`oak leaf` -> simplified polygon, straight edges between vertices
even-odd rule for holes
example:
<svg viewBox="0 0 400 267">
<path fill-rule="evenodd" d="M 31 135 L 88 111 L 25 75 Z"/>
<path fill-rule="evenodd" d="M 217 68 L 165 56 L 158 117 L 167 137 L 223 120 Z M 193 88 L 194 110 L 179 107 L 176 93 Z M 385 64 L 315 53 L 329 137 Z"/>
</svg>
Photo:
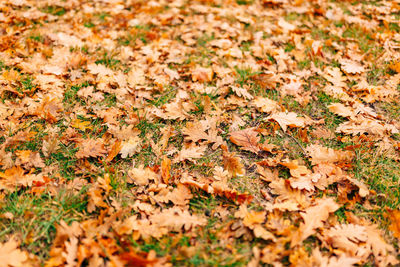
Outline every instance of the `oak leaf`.
<svg viewBox="0 0 400 267">
<path fill-rule="evenodd" d="M 144 168 L 142 164 L 137 168 L 132 168 L 132 169 L 128 171 L 128 178 L 127 182 L 130 183 L 135 183 L 139 185 L 144 186 L 148 184 L 150 180 L 156 180 L 158 179 L 158 175 L 152 170 L 148 167 Z"/>
<path fill-rule="evenodd" d="M 136 133 L 127 140 L 122 142 L 121 147 L 119 153 L 120 153 L 122 158 L 125 158 L 130 157 L 134 155 L 134 153 L 138 151 L 141 140 L 138 133 Z"/>
<path fill-rule="evenodd" d="M 246 172 L 245 171 L 243 164 L 240 162 L 240 158 L 236 157 L 235 154 L 235 153 L 224 152 L 223 155 L 223 161 L 224 169 L 225 169 L 233 176 L 242 175 Z"/>
<path fill-rule="evenodd" d="M 8 267 L 6 266 L 19 267 L 25 266 L 27 265 L 28 257 L 28 253 L 19 249 L 18 247 L 19 245 L 17 241 L 13 238 L 10 238 L 7 242 L 4 243 L 0 243 L 0 266 Z"/>
<path fill-rule="evenodd" d="M 206 146 L 202 146 L 190 145 L 192 146 L 185 147 L 180 150 L 176 156 L 173 161 L 174 163 L 186 160 L 192 160 L 197 159 L 203 157 L 204 153 L 207 148 Z"/>
<path fill-rule="evenodd" d="M 345 59 L 342 59 L 340 62 L 342 70 L 347 73 L 352 74 L 357 74 L 362 73 L 365 71 L 364 67 L 357 62 Z"/>
<path fill-rule="evenodd" d="M 15 191 L 16 187 L 25 186 L 31 186 L 36 182 L 44 182 L 42 173 L 37 175 L 31 173 L 25 174 L 25 171 L 19 166 L 15 166 L 13 167 L 8 169 L 3 172 L 0 172 L 0 189 L 6 189 L 11 191 Z"/>
<path fill-rule="evenodd" d="M 304 127 L 305 125 L 305 119 L 301 117 L 298 117 L 297 113 L 291 112 L 288 113 L 282 112 L 278 113 L 276 113 L 268 117 L 268 119 L 272 119 L 276 121 L 280 125 L 284 132 L 285 131 L 286 131 L 288 126 L 291 127 Z"/>
<path fill-rule="evenodd" d="M 121 141 L 117 140 L 116 140 L 113 145 L 112 145 L 110 150 L 106 159 L 107 162 L 111 162 L 120 152 L 122 147 L 122 145 Z"/>
<path fill-rule="evenodd" d="M 354 153 L 352 151 L 348 151 L 334 150 L 334 149 L 321 146 L 321 145 L 314 144 L 307 147 L 306 151 L 311 158 L 311 161 L 313 165 L 314 165 L 322 163 L 330 163 L 347 162 L 351 162 L 354 157 Z"/>
<path fill-rule="evenodd" d="M 171 168 L 171 160 L 167 157 L 165 155 L 161 163 L 161 175 L 162 179 L 165 184 L 168 184 L 168 182 L 171 176 L 170 172 Z"/>
<path fill-rule="evenodd" d="M 388 213 L 387 214 L 389 219 L 391 223 L 389 227 L 389 231 L 390 229 L 393 233 L 393 235 L 399 239 L 400 239 L 400 210 L 394 210 L 388 209 Z"/>
<path fill-rule="evenodd" d="M 211 68 L 207 68 L 199 67 L 192 71 L 192 79 L 195 83 L 196 81 L 203 82 L 209 82 L 212 80 L 214 72 L 213 71 Z"/>
<path fill-rule="evenodd" d="M 253 99 L 252 104 L 254 106 L 258 109 L 258 111 L 265 113 L 269 113 L 276 110 L 279 106 L 277 102 L 268 98 L 258 96 Z"/>
<path fill-rule="evenodd" d="M 81 139 L 78 145 L 79 151 L 74 155 L 78 158 L 84 158 L 93 157 L 104 156 L 107 152 L 107 151 L 104 146 L 103 139 Z"/>
<path fill-rule="evenodd" d="M 332 244 L 333 247 L 342 249 L 351 253 L 357 251 L 360 242 L 365 242 L 368 238 L 366 230 L 364 226 L 352 224 L 341 224 L 333 227 L 324 232 L 323 234 L 326 239 L 328 243 Z"/>
<path fill-rule="evenodd" d="M 301 223 L 297 237 L 292 239 L 291 246 L 295 246 L 304 240 L 309 236 L 314 234 L 316 229 L 323 227 L 323 223 L 328 219 L 329 215 L 341 207 L 331 198 L 324 198 L 322 199 L 318 199 L 313 206 L 309 207 L 305 211 L 300 213 L 300 214 L 304 221 L 304 223 Z"/>
<path fill-rule="evenodd" d="M 231 86 L 232 91 L 237 95 L 237 96 L 242 97 L 248 100 L 252 100 L 254 97 L 244 88 L 243 87 Z"/>
<path fill-rule="evenodd" d="M 177 207 L 166 209 L 160 213 L 152 215 L 149 218 L 150 221 L 160 227 L 167 227 L 170 231 L 174 231 L 181 232 L 182 228 L 186 231 L 194 227 L 198 226 L 202 226 L 206 225 L 207 221 L 205 218 L 202 218 L 195 215 L 191 215 L 188 210 L 183 210 Z"/>
<path fill-rule="evenodd" d="M 355 113 L 352 108 L 349 107 L 344 105 L 341 103 L 334 103 L 329 105 L 328 104 L 328 109 L 332 112 L 343 117 L 350 117 L 354 115 L 355 115 Z"/>
<path fill-rule="evenodd" d="M 258 132 L 253 128 L 249 128 L 247 129 L 238 131 L 230 133 L 230 141 L 237 145 L 242 147 L 245 150 L 247 150 L 257 154 L 260 150 L 259 145 L 260 137 L 258 136 Z"/>
</svg>

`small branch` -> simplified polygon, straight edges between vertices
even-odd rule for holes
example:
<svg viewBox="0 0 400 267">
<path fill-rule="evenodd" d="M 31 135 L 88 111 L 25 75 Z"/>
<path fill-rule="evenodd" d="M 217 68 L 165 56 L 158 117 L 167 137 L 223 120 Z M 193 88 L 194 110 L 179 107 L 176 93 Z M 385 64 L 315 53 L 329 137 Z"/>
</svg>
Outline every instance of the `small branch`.
<svg viewBox="0 0 400 267">
<path fill-rule="evenodd" d="M 285 133 L 286 135 L 295 141 L 295 142 L 301 149 L 304 156 L 307 156 L 307 154 L 304 148 L 303 147 L 296 138 L 295 138 L 290 134 L 286 132 Z"/>
</svg>

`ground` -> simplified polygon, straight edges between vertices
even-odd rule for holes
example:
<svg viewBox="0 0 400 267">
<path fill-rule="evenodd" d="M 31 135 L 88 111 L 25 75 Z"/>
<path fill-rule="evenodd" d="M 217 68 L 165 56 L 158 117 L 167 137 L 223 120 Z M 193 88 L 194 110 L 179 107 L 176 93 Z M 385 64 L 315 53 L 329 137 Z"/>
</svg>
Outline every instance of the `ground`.
<svg viewBox="0 0 400 267">
<path fill-rule="evenodd" d="M 400 149 L 399 99 L 400 85 L 400 5 L 398 1 L 208 0 L 199 1 L 79 0 L 3 0 L 0 4 L 0 151 L 0 266 L 340 266 L 386 266 L 399 264 L 400 213 L 399 209 Z"/>
</svg>

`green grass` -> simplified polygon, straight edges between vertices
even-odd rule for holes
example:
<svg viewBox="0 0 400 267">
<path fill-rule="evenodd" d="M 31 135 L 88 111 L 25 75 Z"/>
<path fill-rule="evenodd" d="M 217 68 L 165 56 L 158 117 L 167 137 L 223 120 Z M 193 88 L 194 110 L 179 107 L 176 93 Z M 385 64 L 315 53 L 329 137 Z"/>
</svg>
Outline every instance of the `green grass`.
<svg viewBox="0 0 400 267">
<path fill-rule="evenodd" d="M 51 123 L 31 112 L 22 113 L 21 109 L 37 103 L 47 91 L 35 83 L 36 73 L 27 73 L 17 64 L 12 65 L 5 59 L 0 61 L 0 71 L 17 70 L 16 79 L 9 84 L 13 91 L 4 90 L 1 100 L 5 110 L 15 113 L 4 119 L 0 145 L 24 130 L 35 133 L 31 138 L 21 139 L 6 147 L 4 151 L 13 153 L 12 162 L 18 164 L 17 150 L 39 151 L 46 168 L 24 169 L 35 174 L 45 172 L 50 182 L 47 186 L 28 188 L 19 187 L 13 192 L 1 192 L 0 211 L 0 221 L 0 244 L 14 235 L 23 242 L 21 247 L 39 256 L 42 262 L 46 261 L 56 233 L 56 226 L 62 219 L 68 223 L 99 218 L 102 211 L 107 218 L 119 204 L 126 211 L 119 220 L 136 214 L 140 220 L 147 217 L 147 213 L 132 208 L 136 201 L 151 203 L 157 209 L 170 208 L 172 203 L 154 203 L 151 194 L 157 195 L 162 188 L 173 189 L 187 172 L 196 179 L 213 178 L 215 167 L 223 165 L 222 149 L 211 150 L 211 143 L 201 158 L 172 163 L 169 185 L 158 182 L 147 187 L 127 182 L 130 169 L 141 164 L 158 172 L 164 155 L 171 159 L 187 144 L 182 130 L 189 121 L 218 119 L 217 133 L 226 143 L 229 151 L 234 152 L 246 169 L 245 175 L 232 177 L 227 184 L 238 193 L 248 193 L 255 198 L 248 206 L 249 210 L 262 211 L 271 200 L 263 196 L 261 190 L 271 191 L 271 198 L 276 197 L 267 183 L 259 179 L 254 162 L 271 161 L 271 169 L 277 170 L 278 177 L 288 183 L 291 176 L 289 169 L 278 164 L 281 159 L 297 160 L 309 169 L 313 167 L 304 150 L 309 144 L 317 144 L 336 149 L 354 149 L 355 160 L 341 169 L 368 185 L 371 190 L 367 205 L 346 203 L 337 210 L 333 219 L 341 223 L 349 223 L 348 211 L 377 223 L 390 235 L 386 215 L 387 209 L 400 209 L 400 163 L 386 154 L 378 154 L 377 141 L 364 141 L 335 132 L 337 127 L 348 120 L 329 111 L 328 104 L 342 102 L 322 92 L 327 82 L 314 68 L 341 67 L 340 58 L 351 57 L 353 52 L 363 54 L 367 71 L 360 77 L 348 75 L 345 91 L 349 92 L 362 78 L 372 85 L 380 85 L 396 72 L 379 60 L 384 50 L 379 36 L 357 24 L 340 21 L 326 21 L 324 17 L 310 13 L 282 12 L 281 17 L 298 28 L 280 40 L 279 24 L 271 33 L 267 31 L 264 22 L 276 24 L 270 17 L 257 17 L 244 11 L 246 18 L 254 19 L 254 24 L 249 24 L 232 14 L 216 16 L 188 8 L 190 1 L 172 9 L 179 14 L 171 19 L 167 16 L 153 25 L 151 10 L 145 10 L 145 3 L 135 3 L 116 16 L 111 9 L 96 8 L 94 15 L 73 18 L 82 29 L 104 38 L 112 38 L 117 49 L 110 51 L 88 41 L 81 47 L 68 47 L 71 55 L 84 54 L 88 64 L 100 64 L 115 71 L 127 73 L 134 64 L 143 62 L 147 88 L 130 88 L 130 93 L 117 97 L 118 84 L 87 72 L 85 66 L 69 69 L 68 74 L 56 76 L 64 82 L 62 101 L 64 109 L 58 121 Z M 272 242 L 253 238 L 251 231 L 242 225 L 243 235 L 234 236 L 233 224 L 243 222 L 233 216 L 240 206 L 235 200 L 209 193 L 190 185 L 193 196 L 186 207 L 191 213 L 207 219 L 207 225 L 179 233 L 173 231 L 158 239 L 152 238 L 134 240 L 134 234 L 121 236 L 111 235 L 118 246 L 126 246 L 137 252 L 155 252 L 158 257 L 164 257 L 175 266 L 245 266 L 252 257 L 252 247 L 263 249 Z M 276 111 L 290 111 L 315 120 L 324 119 L 323 125 L 309 125 L 303 129 L 290 127 L 284 132 L 276 121 L 266 119 L 271 114 L 259 112 L 249 101 L 230 106 L 233 93 L 228 84 L 219 84 L 223 75 L 235 78 L 231 85 L 246 88 L 251 95 L 267 97 L 279 103 Z M 130 138 L 126 127 L 132 127 L 132 133 L 139 131 L 140 145 L 133 155 L 123 159 L 118 153 L 110 163 L 103 157 L 78 159 L 75 154 L 79 150 L 76 140 L 102 137 L 108 150 L 114 142 L 123 142 Z M 57 5 L 47 5 L 38 10 L 54 16 L 55 21 L 15 20 L 10 28 L 13 33 L 16 27 L 32 27 L 32 31 L 23 35 L 22 44 L 36 44 L 35 49 L 44 59 L 48 54 L 43 49 L 54 50 L 55 46 L 36 28 L 53 23 L 69 23 L 71 17 L 68 9 Z M 233 115 L 241 117 L 245 125 L 236 125 L 237 129 L 260 128 L 261 143 L 275 144 L 278 148 L 272 153 L 264 151 L 257 154 L 245 150 L 229 141 Z M 173 103 L 184 89 L 190 98 L 181 100 L 194 106 L 189 117 L 181 121 L 160 119 L 151 112 L 158 108 L 161 113 L 165 104 Z M 215 74 L 213 80 L 202 85 L 216 88 L 208 95 L 212 103 L 210 115 L 206 113 L 205 94 L 192 89 L 191 72 L 198 66 L 213 68 Z M 100 208 L 89 214 L 87 189 L 99 179 L 109 176 L 111 189 L 104 199 L 111 209 Z M 311 94 L 311 100 L 306 105 L 291 95 L 283 97 L 281 88 L 287 81 L 286 74 L 307 75 L 302 90 Z M 399 101 L 365 103 L 354 94 L 354 99 L 375 110 L 389 121 L 397 121 L 400 117 Z M 211 40 L 227 38 L 243 52 L 243 58 L 237 58 L 210 45 Z M 152 72 L 162 76 L 164 67 L 179 72 L 181 79 L 171 81 L 162 88 L 152 76 Z M 4 55 L 23 56 L 28 62 L 34 58 L 18 45 L 7 47 L 0 46 Z M 334 183 L 325 191 L 316 190 L 311 198 L 333 197 L 339 201 L 338 190 L 341 185 Z M 55 151 L 45 156 L 41 148 L 50 134 L 60 141 Z M 205 25 L 212 19 L 220 21 L 223 26 L 210 28 L 193 27 L 190 16 L 198 16 Z M 140 61 L 142 47 L 148 45 L 160 52 L 158 62 L 146 58 Z M 266 69 L 282 76 L 268 86 L 261 85 L 260 76 Z M 301 221 L 299 212 L 281 212 L 283 218 L 291 221 L 291 231 L 295 231 Z M 118 110 L 115 125 L 96 115 L 98 110 Z M 78 92 L 90 86 L 103 97 L 100 101 L 78 96 Z M 165 51 L 168 37 L 181 49 L 176 61 Z M 321 245 L 314 235 L 305 240 L 302 249 L 311 255 L 313 249 Z M 376 28 L 379 33 L 400 32 L 399 23 L 381 24 Z M 190 47 L 178 34 L 181 29 L 196 29 Z M 311 136 L 311 132 L 318 127 L 330 130 L 334 137 L 325 139 Z M 358 2 L 332 2 L 350 16 Z M 171 127 L 172 131 L 164 150 L 158 153 L 161 138 L 166 127 Z M 237 0 L 233 7 L 239 9 L 255 8 L 253 0 Z M 254 34 L 262 30 L 262 55 L 255 57 L 256 39 Z M 149 19 L 136 26 L 129 24 L 138 10 Z M 310 40 L 321 40 L 323 55 L 312 53 Z M 292 266 L 288 242 L 280 263 Z M 215 8 L 224 8 L 211 1 L 202 1 L 196 4 Z M 70 188 L 78 179 L 89 184 L 81 188 Z M 81 128 L 72 126 L 76 118 L 89 126 Z M 151 98 L 141 99 L 141 93 L 151 88 Z M 279 10 L 283 7 L 278 4 L 272 7 L 265 3 L 263 8 Z M 159 14 L 168 13 L 172 8 L 163 6 Z M 372 19 L 366 8 L 363 19 Z M 399 134 L 389 136 L 397 142 L 400 138 Z M 133 52 L 134 56 L 123 56 L 126 51 Z M 224 67 L 232 73 L 220 74 L 218 68 L 224 73 Z M 350 199 L 356 195 L 354 190 L 347 195 Z M 361 140 L 372 139 L 371 135 L 364 135 Z M 69 75 L 79 74 L 73 82 Z M 1 165 L 0 173 L 8 168 Z M 97 85 L 106 82 L 106 88 Z M 324 248 L 324 253 L 332 253 Z"/>
<path fill-rule="evenodd" d="M 3 200 L 0 206 L 0 214 L 8 212 L 14 216 L 12 220 L 0 218 L 0 229 L 4 229 L 0 233 L 0 240 L 5 241 L 10 234 L 16 234 L 23 241 L 22 245 L 43 259 L 47 258 L 49 250 L 55 235 L 55 225 L 62 220 L 68 223 L 81 220 L 85 215 L 85 211 L 87 203 L 84 196 L 85 188 L 76 192 L 68 190 L 61 190 L 55 195 L 46 191 L 39 195 L 32 194 L 28 191 L 20 191 L 9 194 L 5 200 Z"/>
</svg>

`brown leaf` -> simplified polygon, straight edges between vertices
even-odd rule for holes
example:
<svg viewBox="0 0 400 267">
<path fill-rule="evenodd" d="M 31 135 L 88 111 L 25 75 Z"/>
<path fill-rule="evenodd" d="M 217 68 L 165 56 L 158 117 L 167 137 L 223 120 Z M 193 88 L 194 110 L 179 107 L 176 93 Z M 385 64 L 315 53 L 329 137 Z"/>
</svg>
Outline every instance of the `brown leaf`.
<svg viewBox="0 0 400 267">
<path fill-rule="evenodd" d="M 305 119 L 301 117 L 297 117 L 299 116 L 295 113 L 293 112 L 286 113 L 284 112 L 280 112 L 272 115 L 268 117 L 268 119 L 272 119 L 276 121 L 280 125 L 284 132 L 285 131 L 286 131 L 288 126 L 291 127 L 304 127 L 305 125 Z"/>
<path fill-rule="evenodd" d="M 103 142 L 105 142 L 101 139 L 81 139 L 78 146 L 79 149 L 78 152 L 74 155 L 78 158 L 84 158 L 93 157 L 104 156 L 107 152 L 107 151 L 104 146 Z"/>
<path fill-rule="evenodd" d="M 330 163 L 347 162 L 351 162 L 355 154 L 351 151 L 336 150 L 318 145 L 313 144 L 307 147 L 306 150 L 311 159 L 312 164 L 314 165 L 322 163 Z"/>
<path fill-rule="evenodd" d="M 247 129 L 238 131 L 230 133 L 230 141 L 239 146 L 243 147 L 244 150 L 247 150 L 257 154 L 260 150 L 259 145 L 260 137 L 258 136 L 258 132 L 253 128 L 249 128 Z"/>
<path fill-rule="evenodd" d="M 389 230 L 393 232 L 393 235 L 399 239 L 400 239 L 400 210 L 394 210 L 388 209 L 387 214 L 388 217 L 391 223 L 389 227 Z"/>
<path fill-rule="evenodd" d="M 10 266 L 14 267 L 25 266 L 25 264 L 27 264 L 28 257 L 28 253 L 19 249 L 18 247 L 19 245 L 17 241 L 16 242 L 14 238 L 10 238 L 7 242 L 3 243 L 0 243 L 0 266 L 4 266 L 5 267 Z"/>
<path fill-rule="evenodd" d="M 122 147 L 122 145 L 121 141 L 117 140 L 116 140 L 113 145 L 112 145 L 109 153 L 105 161 L 110 162 L 118 155 Z"/>
<path fill-rule="evenodd" d="M 147 255 L 144 253 L 137 254 L 137 253 L 133 251 L 128 251 L 130 252 L 125 252 L 121 254 L 119 256 L 124 263 L 128 266 L 143 267 L 151 266 L 155 264 L 157 261 L 157 259 L 147 259 L 145 256 Z"/>
<path fill-rule="evenodd" d="M 161 163 L 161 175 L 162 179 L 165 184 L 168 184 L 168 182 L 171 176 L 170 172 L 171 168 L 171 160 L 167 157 L 165 155 Z"/>
<path fill-rule="evenodd" d="M 209 82 L 212 80 L 213 76 L 213 70 L 210 68 L 197 67 L 192 73 L 192 80 L 194 81 L 205 82 Z"/>
<path fill-rule="evenodd" d="M 224 152 L 223 155 L 223 162 L 224 168 L 233 176 L 242 175 L 246 172 L 245 171 L 243 164 L 240 162 L 240 158 L 236 157 L 235 154 L 235 153 Z"/>
<path fill-rule="evenodd" d="M 308 208 L 303 212 L 301 212 L 301 216 L 305 222 L 300 225 L 299 231 L 297 237 L 292 239 L 291 245 L 292 247 L 298 244 L 304 240 L 311 235 L 315 233 L 315 229 L 323 227 L 323 223 L 327 220 L 330 214 L 341 207 L 331 198 L 325 198 L 323 199 L 318 199 L 314 205 Z"/>
</svg>

